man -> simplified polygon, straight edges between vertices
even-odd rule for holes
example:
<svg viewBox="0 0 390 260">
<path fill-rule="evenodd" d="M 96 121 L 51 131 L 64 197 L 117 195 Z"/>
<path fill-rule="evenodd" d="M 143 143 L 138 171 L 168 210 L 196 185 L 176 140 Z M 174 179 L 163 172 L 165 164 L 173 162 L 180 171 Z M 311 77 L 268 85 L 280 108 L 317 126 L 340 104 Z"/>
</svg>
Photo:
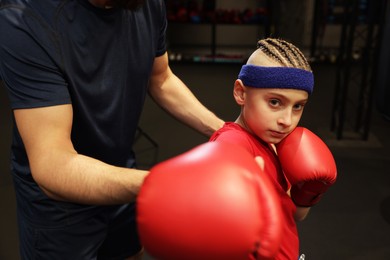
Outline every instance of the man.
<svg viewBox="0 0 390 260">
<path fill-rule="evenodd" d="M 8 90 L 14 117 L 13 143 L 11 160 L 17 200 L 21 259 L 140 259 L 142 250 L 136 231 L 134 213 L 134 200 L 148 172 L 135 169 L 135 162 L 132 146 L 136 129 L 147 92 L 164 109 L 180 120 L 204 134 L 209 136 L 224 123 L 201 104 L 184 84 L 169 68 L 165 44 L 166 22 L 164 0 L 135 1 L 123 0 L 44 0 L 40 1 L 18 0 L 0 0 L 0 76 Z"/>
</svg>

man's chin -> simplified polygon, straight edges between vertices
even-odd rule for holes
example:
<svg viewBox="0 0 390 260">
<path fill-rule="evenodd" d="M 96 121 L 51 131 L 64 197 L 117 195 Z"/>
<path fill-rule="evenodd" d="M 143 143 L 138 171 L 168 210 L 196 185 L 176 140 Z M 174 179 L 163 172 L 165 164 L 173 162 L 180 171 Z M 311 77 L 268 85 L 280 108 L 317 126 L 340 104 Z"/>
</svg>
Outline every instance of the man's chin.
<svg viewBox="0 0 390 260">
<path fill-rule="evenodd" d="M 115 8 L 119 8 L 129 10 L 135 10 L 142 6 L 145 2 L 147 0 L 111 0 L 110 2 L 111 6 Z"/>
</svg>

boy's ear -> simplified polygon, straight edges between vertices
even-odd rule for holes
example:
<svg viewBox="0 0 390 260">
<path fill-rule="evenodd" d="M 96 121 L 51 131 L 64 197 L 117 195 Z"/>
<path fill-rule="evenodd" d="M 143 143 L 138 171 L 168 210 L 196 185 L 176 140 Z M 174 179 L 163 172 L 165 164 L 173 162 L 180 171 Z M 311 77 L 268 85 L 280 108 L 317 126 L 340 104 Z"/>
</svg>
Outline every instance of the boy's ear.
<svg viewBox="0 0 390 260">
<path fill-rule="evenodd" d="M 243 83 L 240 79 L 237 79 L 235 82 L 233 91 L 233 95 L 235 99 L 237 104 L 240 105 L 244 105 L 245 97 L 245 91 L 246 89 Z"/>
</svg>

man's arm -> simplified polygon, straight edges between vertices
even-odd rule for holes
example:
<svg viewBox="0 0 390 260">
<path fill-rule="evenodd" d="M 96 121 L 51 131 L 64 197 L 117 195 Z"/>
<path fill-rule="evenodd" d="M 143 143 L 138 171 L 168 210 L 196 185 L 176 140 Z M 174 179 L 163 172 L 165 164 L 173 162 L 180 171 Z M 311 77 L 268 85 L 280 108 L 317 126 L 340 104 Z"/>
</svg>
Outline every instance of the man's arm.
<svg viewBox="0 0 390 260">
<path fill-rule="evenodd" d="M 180 79 L 172 72 L 168 64 L 167 52 L 165 54 L 155 59 L 149 86 L 149 92 L 154 100 L 164 109 L 174 116 L 174 117 L 205 135 L 209 136 L 223 125 L 224 122 L 213 113 L 200 103 L 200 102 Z"/>
<path fill-rule="evenodd" d="M 97 160 L 77 153 L 74 148 L 70 137 L 71 135 L 73 112 L 71 105 L 61 105 L 57 106 L 29 109 L 18 109 L 14 111 L 16 123 L 26 149 L 33 178 L 47 195 L 54 199 L 78 203 L 93 204 L 112 204 L 125 203 L 134 200 L 145 177 L 148 172 L 139 170 L 122 168 L 109 165 Z"/>
</svg>

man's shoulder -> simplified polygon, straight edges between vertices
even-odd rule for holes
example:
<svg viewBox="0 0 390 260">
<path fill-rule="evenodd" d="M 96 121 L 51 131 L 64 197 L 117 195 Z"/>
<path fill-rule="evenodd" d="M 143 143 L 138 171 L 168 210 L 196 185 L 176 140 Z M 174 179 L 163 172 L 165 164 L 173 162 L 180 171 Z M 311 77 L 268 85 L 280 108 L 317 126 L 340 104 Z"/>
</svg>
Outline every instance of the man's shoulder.
<svg viewBox="0 0 390 260">
<path fill-rule="evenodd" d="M 18 24 L 22 27 L 23 26 L 29 25 L 30 21 L 42 23 L 49 27 L 54 23 L 55 15 L 61 6 L 61 0 L 42 0 L 38 1 L 18 0 L 0 0 L 0 19 L 11 20 Z"/>
</svg>

